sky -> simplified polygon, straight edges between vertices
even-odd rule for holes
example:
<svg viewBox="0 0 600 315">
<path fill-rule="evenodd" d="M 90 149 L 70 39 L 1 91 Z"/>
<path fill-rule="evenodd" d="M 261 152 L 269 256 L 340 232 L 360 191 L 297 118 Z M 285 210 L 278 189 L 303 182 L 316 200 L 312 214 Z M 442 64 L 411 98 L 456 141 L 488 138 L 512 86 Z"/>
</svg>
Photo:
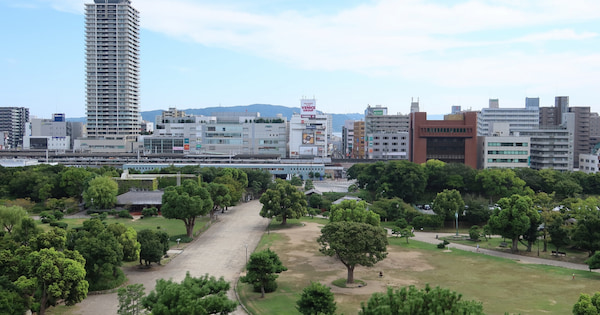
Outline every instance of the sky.
<svg viewBox="0 0 600 315">
<path fill-rule="evenodd" d="M 554 106 L 554 96 L 569 95 L 571 106 L 591 106 L 591 111 L 600 112 L 600 2 L 596 0 L 327 0 L 132 0 L 132 5 L 140 12 L 141 28 L 141 111 L 174 108 L 181 109 L 258 104 L 268 104 L 299 107 L 301 97 L 316 98 L 317 109 L 327 113 L 363 113 L 367 105 L 387 106 L 389 113 L 409 113 L 411 99 L 419 99 L 421 111 L 438 115 L 450 112 L 452 105 L 461 105 L 463 110 L 487 108 L 489 98 L 499 99 L 500 107 L 523 108 L 527 97 L 540 97 L 540 106 Z M 29 107 L 30 115 L 49 119 L 52 113 L 66 113 L 68 118 L 85 116 L 85 71 L 84 4 L 93 0 L 0 0 L 0 106 Z"/>
</svg>

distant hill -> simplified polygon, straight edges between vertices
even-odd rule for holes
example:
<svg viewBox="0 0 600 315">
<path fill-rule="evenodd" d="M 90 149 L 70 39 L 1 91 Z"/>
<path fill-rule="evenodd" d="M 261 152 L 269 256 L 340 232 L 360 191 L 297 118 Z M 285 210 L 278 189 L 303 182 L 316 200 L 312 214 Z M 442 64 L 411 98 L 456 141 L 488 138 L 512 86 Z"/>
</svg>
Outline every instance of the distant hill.
<svg viewBox="0 0 600 315">
<path fill-rule="evenodd" d="M 253 104 L 251 105 L 223 107 L 209 107 L 197 109 L 179 109 L 189 114 L 210 116 L 212 113 L 219 112 L 259 112 L 262 117 L 273 117 L 280 113 L 289 120 L 292 117 L 293 113 L 300 113 L 300 107 L 289 107 L 277 105 L 259 104 Z M 352 113 L 350 114 L 331 114 L 332 116 L 333 132 L 341 132 L 344 124 L 346 120 L 360 120 L 364 119 L 364 114 Z M 156 116 L 161 114 L 164 110 L 154 110 L 152 111 L 145 111 L 141 112 L 142 119 L 147 121 L 154 122 Z M 68 119 L 68 121 L 72 121 L 85 122 L 85 117 Z"/>
</svg>

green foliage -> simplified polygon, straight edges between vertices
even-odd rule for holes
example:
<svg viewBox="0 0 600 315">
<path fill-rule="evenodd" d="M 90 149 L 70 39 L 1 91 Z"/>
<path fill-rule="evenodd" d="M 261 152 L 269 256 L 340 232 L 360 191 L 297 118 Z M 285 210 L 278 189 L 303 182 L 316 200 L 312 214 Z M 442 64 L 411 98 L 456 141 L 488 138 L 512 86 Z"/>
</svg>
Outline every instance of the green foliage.
<svg viewBox="0 0 600 315">
<path fill-rule="evenodd" d="M 332 205 L 330 212 L 330 222 L 339 222 L 343 221 L 352 222 L 357 222 L 370 224 L 374 226 L 379 226 L 380 222 L 380 218 L 379 215 L 372 211 L 367 211 L 367 205 L 365 201 L 347 200 L 343 200 L 342 202 L 336 205 Z"/>
<path fill-rule="evenodd" d="M 277 179 L 274 188 L 267 189 L 267 191 L 261 196 L 260 201 L 263 205 L 260 214 L 263 217 L 270 218 L 274 217 L 284 225 L 287 223 L 287 219 L 293 218 L 297 219 L 307 214 L 307 203 L 304 194 L 298 190 L 288 182 L 283 180 Z"/>
<path fill-rule="evenodd" d="M 322 314 L 329 315 L 335 314 L 336 308 L 336 304 L 334 300 L 334 296 L 330 288 L 318 282 L 311 282 L 310 286 L 304 288 L 300 298 L 296 303 L 298 311 L 304 315 Z"/>
<path fill-rule="evenodd" d="M 547 229 L 550 236 L 550 243 L 555 246 L 557 252 L 562 247 L 567 245 L 570 243 L 569 232 L 568 228 L 564 224 L 563 219 L 556 219 L 549 225 Z"/>
<path fill-rule="evenodd" d="M 193 230 L 197 216 L 206 215 L 213 207 L 213 203 L 207 190 L 199 185 L 196 181 L 190 180 L 185 180 L 181 186 L 174 186 L 166 188 L 162 198 L 162 206 L 161 210 L 163 217 L 171 219 L 178 219 L 183 221 L 186 228 L 186 233 L 188 237 L 193 237 Z"/>
<path fill-rule="evenodd" d="M 270 283 L 275 281 L 278 276 L 277 274 L 287 270 L 287 269 L 282 263 L 276 253 L 269 249 L 262 251 L 253 253 L 250 258 L 246 266 L 247 271 L 246 275 L 240 278 L 241 283 L 248 283 L 254 286 L 261 286 L 261 297 L 264 297 L 266 291 L 265 287 Z"/>
<path fill-rule="evenodd" d="M 157 178 L 153 178 L 149 179 L 117 179 L 116 182 L 118 185 L 118 194 L 126 193 L 134 189 L 139 190 L 152 191 L 157 190 L 159 185 Z"/>
<path fill-rule="evenodd" d="M 511 169 L 486 169 L 478 172 L 476 176 L 476 180 L 480 187 L 481 193 L 488 196 L 492 200 L 496 200 L 500 198 L 508 197 L 516 194 L 519 195 L 532 195 L 533 191 L 529 188 L 525 186 L 525 182 L 516 176 L 516 174 Z"/>
<path fill-rule="evenodd" d="M 405 238 L 407 245 L 409 242 L 409 238 L 415 236 L 412 230 L 412 228 L 408 227 L 406 227 L 400 231 L 401 237 Z"/>
<path fill-rule="evenodd" d="M 27 212 L 22 207 L 16 206 L 12 206 L 8 207 L 6 206 L 0 205 L 0 223 L 3 230 L 7 231 L 10 235 L 15 227 L 21 224 L 22 220 L 28 216 Z"/>
<path fill-rule="evenodd" d="M 402 218 L 408 221 L 412 219 L 420 213 L 410 205 L 397 198 L 392 199 L 380 199 L 373 202 L 369 209 L 374 212 L 378 214 L 382 220 L 393 221 Z"/>
<path fill-rule="evenodd" d="M 600 203 L 600 199 L 591 197 L 584 200 L 580 200 L 570 206 L 575 213 L 575 217 L 577 222 L 571 234 L 571 238 L 577 247 L 587 250 L 590 257 L 598 250 L 600 249 L 600 214 L 597 208 Z"/>
<path fill-rule="evenodd" d="M 361 265 L 366 267 L 370 267 L 387 257 L 387 232 L 383 228 L 365 223 L 350 222 L 342 221 L 329 223 L 321 230 L 322 234 L 317 240 L 320 246 L 320 252 L 328 256 L 334 256 L 340 260 L 346 267 L 348 272 L 347 283 L 354 283 L 354 269 L 356 265 Z"/>
<path fill-rule="evenodd" d="M 142 300 L 145 294 L 143 284 L 133 284 L 118 289 L 118 294 L 119 308 L 117 312 L 118 315 L 136 315 L 143 314 L 143 309 Z"/>
<path fill-rule="evenodd" d="M 443 242 L 441 242 L 437 244 L 437 248 L 440 249 L 444 249 L 446 246 L 447 245 Z"/>
<path fill-rule="evenodd" d="M 464 196 L 465 208 L 465 215 L 464 219 L 470 223 L 475 224 L 486 223 L 489 219 L 492 213 L 488 206 L 489 202 L 490 201 L 477 195 L 469 194 Z"/>
<path fill-rule="evenodd" d="M 512 240 L 512 251 L 517 252 L 518 241 L 519 237 L 528 231 L 533 226 L 537 227 L 537 221 L 539 223 L 540 215 L 532 206 L 532 201 L 529 197 L 517 195 L 513 195 L 509 198 L 503 198 L 498 201 L 499 207 L 495 209 L 490 219 L 488 224 L 492 232 Z"/>
<path fill-rule="evenodd" d="M 597 269 L 600 268 L 600 252 L 596 252 L 595 254 L 588 258 L 585 262 L 589 267 L 590 271 L 593 269 Z"/>
<path fill-rule="evenodd" d="M 307 190 L 314 189 L 315 187 L 312 180 L 311 179 L 307 179 L 304 184 L 304 189 Z"/>
<path fill-rule="evenodd" d="M 107 209 L 112 208 L 115 204 L 117 200 L 118 186 L 116 182 L 110 178 L 102 176 L 98 176 L 89 181 L 89 185 L 87 189 L 83 192 L 83 198 L 87 206 L 96 209 Z"/>
<path fill-rule="evenodd" d="M 292 176 L 291 181 L 290 179 L 290 184 L 294 186 L 299 187 L 303 185 L 303 182 L 301 178 L 297 176 Z"/>
<path fill-rule="evenodd" d="M 124 218 L 133 219 L 133 216 L 130 214 L 128 210 L 122 210 L 118 212 L 117 215 L 120 218 Z"/>
<path fill-rule="evenodd" d="M 208 191 L 213 202 L 213 207 L 210 212 L 212 219 L 214 212 L 220 209 L 224 209 L 228 206 L 232 205 L 232 197 L 230 193 L 229 187 L 226 185 L 213 182 L 214 183 L 204 184 L 203 185 Z"/>
<path fill-rule="evenodd" d="M 399 290 L 395 290 L 388 288 L 387 293 L 374 293 L 368 301 L 367 304 L 361 303 L 361 308 L 360 315 L 373 315 L 386 314 L 409 315 L 451 314 L 467 314 L 472 315 L 483 314 L 483 307 L 481 303 L 476 301 L 466 301 L 462 300 L 462 295 L 450 290 L 437 287 L 432 289 L 428 284 L 424 289 L 418 289 L 414 286 L 404 287 Z"/>
<path fill-rule="evenodd" d="M 107 228 L 117 239 L 117 240 L 121 245 L 123 249 L 123 261 L 137 261 L 139 258 L 141 247 L 140 243 L 137 240 L 137 233 L 133 227 L 127 227 L 121 223 L 108 224 Z"/>
<path fill-rule="evenodd" d="M 469 238 L 474 241 L 477 241 L 481 235 L 481 230 L 479 226 L 475 225 L 473 225 L 469 230 Z"/>
<path fill-rule="evenodd" d="M 27 258 L 28 271 L 27 276 L 21 276 L 17 281 L 17 285 L 23 289 L 35 285 L 39 294 L 38 302 L 40 306 L 40 314 L 44 314 L 45 309 L 49 306 L 54 305 L 62 300 L 67 305 L 73 305 L 80 302 L 87 296 L 89 284 L 86 280 L 85 260 L 77 251 L 58 251 L 53 248 L 44 248 L 39 251 L 35 251 L 30 253 Z"/>
<path fill-rule="evenodd" d="M 60 174 L 59 186 L 63 189 L 67 196 L 75 198 L 80 201 L 82 200 L 82 195 L 87 187 L 89 182 L 95 175 L 91 172 L 84 168 L 72 167 L 66 167 Z"/>
<path fill-rule="evenodd" d="M 233 312 L 237 306 L 237 302 L 230 300 L 227 296 L 227 292 L 231 286 L 222 277 L 217 280 L 216 278 L 207 274 L 199 278 L 191 277 L 188 271 L 182 283 L 177 283 L 170 280 L 161 279 L 157 280 L 155 289 L 148 294 L 143 300 L 143 306 L 153 314 L 172 315 L 186 314 L 191 315 L 218 314 L 227 314 Z"/>
<path fill-rule="evenodd" d="M 155 207 L 151 207 L 149 208 L 144 208 L 142 211 L 142 215 L 145 219 L 146 218 L 154 216 L 157 216 L 158 214 L 158 209 Z"/>
<path fill-rule="evenodd" d="M 38 234 L 30 239 L 30 245 L 33 250 L 40 250 L 46 248 L 53 248 L 60 251 L 66 247 L 67 237 L 67 233 L 64 229 L 58 228 L 54 228 L 50 230 L 43 233 Z"/>
<path fill-rule="evenodd" d="M 169 248 L 169 237 L 167 233 L 163 231 L 156 231 L 148 229 L 144 229 L 137 233 L 137 241 L 139 242 L 140 246 L 139 262 L 141 264 L 145 263 L 146 266 L 150 266 L 152 262 L 160 263 L 161 258 L 166 254 Z"/>
<path fill-rule="evenodd" d="M 596 315 L 600 313 L 600 292 L 596 292 L 592 298 L 588 294 L 582 293 L 578 300 L 573 307 L 573 315 Z"/>
<path fill-rule="evenodd" d="M 438 193 L 433 203 L 432 209 L 436 214 L 441 216 L 445 218 L 446 221 L 454 220 L 456 214 L 462 215 L 463 210 L 465 205 L 459 191 L 455 190 L 450 190 L 444 189 L 444 191 Z"/>
<path fill-rule="evenodd" d="M 439 228 L 443 226 L 444 218 L 443 216 L 436 215 L 420 214 L 416 216 L 415 216 L 411 222 L 409 223 L 414 227 L 419 229 L 424 228 L 435 228 L 433 229 Z"/>
</svg>

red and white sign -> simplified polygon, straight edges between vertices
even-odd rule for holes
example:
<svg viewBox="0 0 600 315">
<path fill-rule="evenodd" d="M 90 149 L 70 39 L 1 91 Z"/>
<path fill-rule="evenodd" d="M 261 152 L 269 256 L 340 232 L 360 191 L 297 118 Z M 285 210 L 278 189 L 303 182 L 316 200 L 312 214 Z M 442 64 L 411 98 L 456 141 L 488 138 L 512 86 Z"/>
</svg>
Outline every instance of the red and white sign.
<svg viewBox="0 0 600 315">
<path fill-rule="evenodd" d="M 315 118 L 317 113 L 316 112 L 316 101 L 313 99 L 302 99 L 301 102 L 301 117 L 304 118 Z"/>
</svg>

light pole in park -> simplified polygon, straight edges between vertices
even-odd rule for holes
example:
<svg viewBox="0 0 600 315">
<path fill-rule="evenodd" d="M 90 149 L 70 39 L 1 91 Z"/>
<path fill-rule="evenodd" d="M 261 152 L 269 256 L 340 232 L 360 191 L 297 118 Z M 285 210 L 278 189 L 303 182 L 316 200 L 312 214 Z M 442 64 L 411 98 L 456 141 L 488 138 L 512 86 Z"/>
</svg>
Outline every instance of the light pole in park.
<svg viewBox="0 0 600 315">
<path fill-rule="evenodd" d="M 458 227 L 458 212 L 455 212 L 456 226 L 456 236 L 459 236 Z"/>
</svg>

